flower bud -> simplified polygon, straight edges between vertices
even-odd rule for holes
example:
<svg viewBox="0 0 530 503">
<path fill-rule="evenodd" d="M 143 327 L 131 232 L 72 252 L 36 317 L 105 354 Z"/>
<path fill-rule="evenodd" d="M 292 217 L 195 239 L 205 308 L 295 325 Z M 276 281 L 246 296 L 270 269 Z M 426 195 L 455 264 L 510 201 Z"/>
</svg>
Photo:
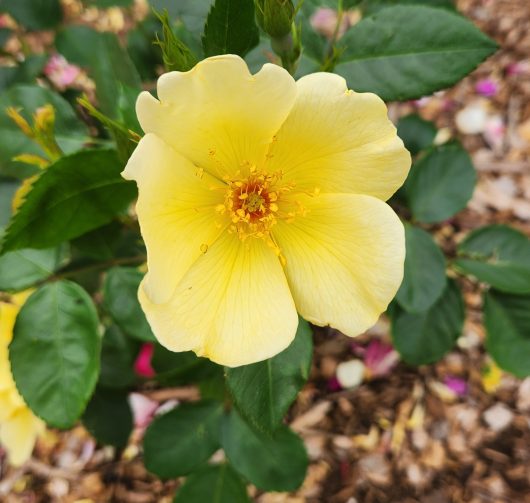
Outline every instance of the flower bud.
<svg viewBox="0 0 530 503">
<path fill-rule="evenodd" d="M 292 0 L 255 0 L 256 18 L 259 25 L 267 34 L 273 38 L 278 38 L 283 37 L 290 33 L 292 24 L 295 14 L 295 9 Z"/>
</svg>

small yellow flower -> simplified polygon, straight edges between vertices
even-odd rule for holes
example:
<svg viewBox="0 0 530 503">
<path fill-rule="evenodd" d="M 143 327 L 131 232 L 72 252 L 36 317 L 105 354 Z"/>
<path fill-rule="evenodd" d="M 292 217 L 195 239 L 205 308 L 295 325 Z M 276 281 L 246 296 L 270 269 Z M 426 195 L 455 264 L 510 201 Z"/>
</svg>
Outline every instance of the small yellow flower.
<svg viewBox="0 0 530 503">
<path fill-rule="evenodd" d="M 144 91 L 137 100 L 137 115 L 145 133 L 122 175 L 137 182 L 139 189 L 137 212 L 148 253 L 148 271 L 139 289 L 139 299 L 157 339 L 171 351 L 191 350 L 218 363 L 233 367 L 266 359 L 285 349 L 294 337 L 298 321 L 297 312 L 316 325 L 330 325 L 353 337 L 373 325 L 395 294 L 402 280 L 405 248 L 403 225 L 385 201 L 395 192 L 407 176 L 411 160 L 388 117 L 386 106 L 375 94 L 350 92 L 343 78 L 326 72 L 308 75 L 295 82 L 285 70 L 269 63 L 252 76 L 243 60 L 235 55 L 207 58 L 188 72 L 171 72 L 159 77 L 156 98 Z"/>
<path fill-rule="evenodd" d="M 16 466 L 21 465 L 30 457 L 37 437 L 44 429 L 44 423 L 31 412 L 17 391 L 11 372 L 8 355 L 8 346 L 11 341 L 16 317 L 21 306 L 31 292 L 24 292 L 13 296 L 7 301 L 0 301 L 0 444 L 5 447 L 8 453 L 10 463 Z"/>
</svg>

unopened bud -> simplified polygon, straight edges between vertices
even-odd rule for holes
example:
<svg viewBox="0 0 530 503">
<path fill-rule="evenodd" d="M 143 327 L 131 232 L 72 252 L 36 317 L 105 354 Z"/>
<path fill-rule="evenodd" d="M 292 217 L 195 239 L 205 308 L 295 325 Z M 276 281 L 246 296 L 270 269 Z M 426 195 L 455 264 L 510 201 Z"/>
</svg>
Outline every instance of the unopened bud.
<svg viewBox="0 0 530 503">
<path fill-rule="evenodd" d="M 34 115 L 34 123 L 36 131 L 44 133 L 53 133 L 54 126 L 55 122 L 55 112 L 53 107 L 51 104 L 47 104 L 38 108 Z"/>
<path fill-rule="evenodd" d="M 11 118 L 27 137 L 33 138 L 34 136 L 33 131 L 31 127 L 27 121 L 22 116 L 16 108 L 12 107 L 8 107 L 6 110 L 7 115 Z"/>
<path fill-rule="evenodd" d="M 255 0 L 256 19 L 261 28 L 272 38 L 280 38 L 285 36 L 290 33 L 295 13 L 295 8 L 291 0 Z"/>
</svg>

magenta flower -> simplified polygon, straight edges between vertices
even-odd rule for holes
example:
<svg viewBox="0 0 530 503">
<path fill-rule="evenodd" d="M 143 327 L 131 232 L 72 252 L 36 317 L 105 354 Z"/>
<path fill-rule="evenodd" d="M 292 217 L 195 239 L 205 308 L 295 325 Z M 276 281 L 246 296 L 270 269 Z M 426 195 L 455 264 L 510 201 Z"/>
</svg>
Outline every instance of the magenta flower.
<svg viewBox="0 0 530 503">
<path fill-rule="evenodd" d="M 155 377 L 156 373 L 152 366 L 152 359 L 154 351 L 154 345 L 151 343 L 144 343 L 141 348 L 134 364 L 134 369 L 137 375 L 142 377 L 149 378 Z"/>
</svg>

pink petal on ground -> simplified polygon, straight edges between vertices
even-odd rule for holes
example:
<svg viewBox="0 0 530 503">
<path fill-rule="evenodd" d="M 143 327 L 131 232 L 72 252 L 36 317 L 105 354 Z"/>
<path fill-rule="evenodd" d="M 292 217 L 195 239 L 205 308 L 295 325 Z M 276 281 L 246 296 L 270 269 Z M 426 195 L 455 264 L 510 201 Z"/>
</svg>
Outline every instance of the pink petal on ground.
<svg viewBox="0 0 530 503">
<path fill-rule="evenodd" d="M 503 119 L 500 115 L 495 115 L 489 117 L 486 122 L 483 134 L 484 137 L 488 143 L 492 148 L 501 148 L 503 144 L 506 131 L 506 126 Z"/>
<path fill-rule="evenodd" d="M 149 378 L 155 377 L 156 373 L 153 368 L 151 362 L 154 351 L 154 345 L 151 343 L 144 343 L 141 348 L 134 364 L 134 369 L 137 374 L 142 377 Z"/>
<path fill-rule="evenodd" d="M 378 339 L 373 339 L 367 347 L 364 357 L 364 362 L 369 376 L 373 378 L 376 377 L 382 377 L 388 374 L 397 364 L 399 360 L 399 356 L 392 346 Z"/>
<path fill-rule="evenodd" d="M 468 383 L 463 379 L 459 377 L 451 376 L 446 376 L 444 380 L 444 384 L 452 391 L 459 396 L 465 396 L 468 391 Z"/>
<path fill-rule="evenodd" d="M 491 97 L 496 95 L 498 91 L 498 86 L 496 82 L 491 79 L 487 78 L 481 80 L 476 83 L 475 88 L 476 92 L 481 95 L 487 97 Z"/>
<path fill-rule="evenodd" d="M 335 391 L 339 391 L 343 389 L 340 383 L 336 377 L 332 377 L 332 378 L 328 380 L 327 385 L 328 390 L 333 392 Z"/>
<path fill-rule="evenodd" d="M 144 428 L 148 426 L 152 420 L 156 411 L 159 406 L 159 403 L 139 393 L 133 393 L 135 392 L 129 394 L 129 403 L 132 409 L 135 427 Z"/>
</svg>

